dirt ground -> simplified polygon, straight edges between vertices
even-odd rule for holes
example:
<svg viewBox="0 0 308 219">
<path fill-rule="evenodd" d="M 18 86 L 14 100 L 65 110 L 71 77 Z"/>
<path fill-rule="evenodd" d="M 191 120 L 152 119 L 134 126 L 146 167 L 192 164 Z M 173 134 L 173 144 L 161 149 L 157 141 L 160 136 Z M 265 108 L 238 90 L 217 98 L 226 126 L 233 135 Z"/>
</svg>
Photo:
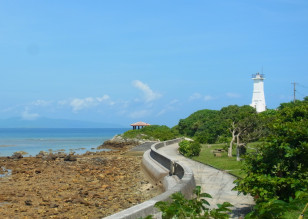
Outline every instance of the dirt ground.
<svg viewBox="0 0 308 219">
<path fill-rule="evenodd" d="M 76 161 L 64 161 L 64 158 L 48 159 L 40 157 L 31 157 L 18 159 L 0 158 L 0 176 L 7 174 L 9 176 L 0 177 L 0 212 L 1 218 L 93 218 L 101 218 L 125 209 L 149 199 L 161 193 L 161 186 L 151 184 L 142 170 L 141 165 L 142 154 L 133 154 L 125 153 L 129 148 L 125 148 L 118 151 L 91 153 L 84 155 L 78 155 Z"/>
</svg>

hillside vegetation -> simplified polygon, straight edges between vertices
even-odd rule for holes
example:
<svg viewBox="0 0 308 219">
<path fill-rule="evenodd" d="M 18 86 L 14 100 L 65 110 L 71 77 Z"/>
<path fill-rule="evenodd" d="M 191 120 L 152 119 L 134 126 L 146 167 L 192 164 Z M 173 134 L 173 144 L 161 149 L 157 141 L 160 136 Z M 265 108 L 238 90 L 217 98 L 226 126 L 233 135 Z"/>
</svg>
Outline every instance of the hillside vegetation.
<svg viewBox="0 0 308 219">
<path fill-rule="evenodd" d="M 164 126 L 154 125 L 150 125 L 152 126 L 147 126 L 143 128 L 139 129 L 126 131 L 123 135 L 124 138 L 130 138 L 141 139 L 145 139 L 155 141 L 153 140 L 158 140 L 162 141 L 169 140 L 173 139 L 177 137 L 177 135 L 174 130 L 173 130 L 168 127 L 163 125 Z"/>
<path fill-rule="evenodd" d="M 257 130 L 259 126 L 261 121 L 266 121 L 265 117 L 269 114 L 276 113 L 270 109 L 271 113 L 267 111 L 261 114 L 257 114 L 254 108 L 247 105 L 241 106 L 233 105 L 229 105 L 231 106 L 224 107 L 220 110 L 200 110 L 192 114 L 188 117 L 179 121 L 178 125 L 174 127 L 180 134 L 193 138 L 201 143 L 224 143 L 230 141 L 232 137 L 232 129 L 237 128 L 242 128 L 242 134 L 248 134 L 248 129 L 253 129 Z M 264 132 L 259 134 L 255 136 L 249 136 L 251 139 L 249 140 L 258 140 L 265 133 L 265 129 Z M 234 127 L 231 127 L 233 123 Z M 244 136 L 247 138 L 248 136 Z"/>
</svg>

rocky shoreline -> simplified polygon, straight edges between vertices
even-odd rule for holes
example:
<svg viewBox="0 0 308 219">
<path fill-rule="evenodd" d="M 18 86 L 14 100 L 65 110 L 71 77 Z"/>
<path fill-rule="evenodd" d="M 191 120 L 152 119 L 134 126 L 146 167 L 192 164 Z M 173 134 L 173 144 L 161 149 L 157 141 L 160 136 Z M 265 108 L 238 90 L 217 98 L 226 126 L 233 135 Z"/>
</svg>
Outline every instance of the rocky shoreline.
<svg viewBox="0 0 308 219">
<path fill-rule="evenodd" d="M 145 140 L 136 138 L 124 138 L 120 135 L 116 135 L 111 139 L 106 141 L 101 145 L 96 148 L 99 149 L 117 149 L 125 147 L 129 147 L 131 148 L 135 146 L 143 144 L 147 142 L 151 142 L 149 140 Z"/>
<path fill-rule="evenodd" d="M 109 151 L 93 152 L 89 152 L 83 155 L 46 154 L 42 153 L 35 157 L 28 157 L 24 158 L 20 157 L 1 157 L 0 162 L 1 174 L 5 177 L 0 177 L 0 214 L 2 218 L 101 218 L 125 209 L 149 199 L 161 193 L 161 189 L 159 186 L 150 184 L 149 180 L 143 172 L 140 165 L 142 157 L 138 155 L 131 156 L 128 151 L 140 142 L 117 141 L 113 140 L 104 143 L 100 148 L 109 148 L 114 150 Z M 12 172 L 9 174 L 5 174 L 7 170 Z"/>
</svg>

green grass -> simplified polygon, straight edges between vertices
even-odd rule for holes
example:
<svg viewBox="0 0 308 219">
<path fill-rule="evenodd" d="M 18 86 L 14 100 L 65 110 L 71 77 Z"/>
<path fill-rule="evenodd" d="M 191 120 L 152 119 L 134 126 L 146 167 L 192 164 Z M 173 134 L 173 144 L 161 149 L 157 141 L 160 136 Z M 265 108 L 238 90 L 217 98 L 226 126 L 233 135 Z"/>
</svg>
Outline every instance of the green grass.
<svg viewBox="0 0 308 219">
<path fill-rule="evenodd" d="M 234 148 L 233 153 L 233 157 L 228 157 L 227 152 L 223 152 L 221 157 L 215 157 L 212 151 L 215 149 L 220 149 L 224 148 L 227 144 L 205 144 L 207 145 L 202 145 L 201 151 L 199 156 L 191 158 L 194 160 L 198 161 L 202 163 L 207 164 L 219 169 L 224 170 L 238 177 L 244 177 L 245 175 L 241 170 L 242 166 L 242 162 L 238 161 L 236 161 L 236 151 Z"/>
<path fill-rule="evenodd" d="M 252 143 L 248 143 L 247 146 L 249 148 L 255 148 L 257 146 L 262 144 L 264 142 L 250 142 Z"/>
<path fill-rule="evenodd" d="M 258 147 L 257 146 L 262 144 L 264 142 L 250 142 L 252 143 L 248 143 L 247 146 L 247 153 L 256 152 L 256 149 L 254 149 Z"/>
<path fill-rule="evenodd" d="M 201 150 L 200 154 L 198 157 L 194 157 L 191 159 L 198 161 L 202 163 L 207 164 L 219 169 L 224 170 L 236 176 L 241 178 L 245 176 L 245 173 L 241 171 L 243 163 L 239 161 L 236 161 L 236 150 L 234 147 L 233 152 L 233 157 L 228 157 L 227 153 L 227 149 L 223 152 L 221 157 L 215 157 L 212 151 L 215 149 L 219 149 L 226 148 L 229 146 L 226 144 L 203 144 Z M 262 142 L 252 142 L 247 145 L 247 153 L 252 153 L 256 151 L 254 148 L 258 145 L 262 144 Z"/>
<path fill-rule="evenodd" d="M 308 203 L 308 200 L 307 199 L 303 199 L 305 200 L 300 203 L 296 204 L 295 208 L 294 210 L 290 210 L 284 213 L 282 217 L 282 219 L 292 219 L 296 218 L 295 219 L 299 217 L 303 210 L 304 210 L 306 203 Z M 307 208 L 305 212 L 304 213 L 306 217 L 307 215 Z M 305 201 L 307 202 L 304 202 Z"/>
</svg>

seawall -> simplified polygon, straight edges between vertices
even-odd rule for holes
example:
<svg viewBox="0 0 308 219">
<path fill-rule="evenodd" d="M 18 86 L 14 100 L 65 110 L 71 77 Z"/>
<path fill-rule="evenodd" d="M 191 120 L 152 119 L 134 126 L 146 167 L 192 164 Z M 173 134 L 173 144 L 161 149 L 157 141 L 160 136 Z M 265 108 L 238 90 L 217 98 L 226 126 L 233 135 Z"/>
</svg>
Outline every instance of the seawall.
<svg viewBox="0 0 308 219">
<path fill-rule="evenodd" d="M 145 170 L 151 177 L 151 178 L 157 182 L 161 182 L 164 188 L 165 192 L 149 200 L 117 213 L 104 218 L 107 219 L 133 219 L 147 216 L 156 214 L 158 211 L 154 206 L 156 202 L 160 201 L 164 201 L 168 200 L 173 193 L 180 192 L 187 198 L 190 198 L 193 190 L 196 186 L 194 176 L 192 170 L 186 166 L 182 163 L 172 159 L 169 157 L 161 153 L 158 149 L 166 146 L 180 142 L 182 138 L 156 143 L 152 145 L 150 150 L 146 151 L 143 156 L 142 165 Z"/>
</svg>

